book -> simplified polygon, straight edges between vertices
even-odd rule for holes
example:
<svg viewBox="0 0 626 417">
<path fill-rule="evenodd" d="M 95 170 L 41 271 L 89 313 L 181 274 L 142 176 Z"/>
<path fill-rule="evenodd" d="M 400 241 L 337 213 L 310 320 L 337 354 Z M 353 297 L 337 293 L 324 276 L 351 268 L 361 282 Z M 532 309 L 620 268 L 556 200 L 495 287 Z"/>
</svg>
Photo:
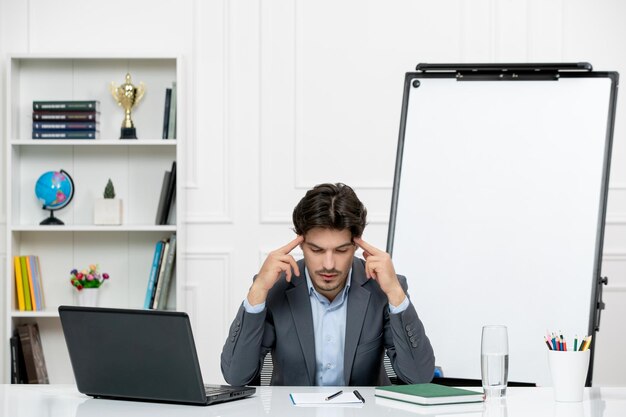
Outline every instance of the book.
<svg viewBox="0 0 626 417">
<path fill-rule="evenodd" d="M 164 113 L 163 124 L 162 139 L 167 139 L 168 137 L 169 125 L 170 109 L 172 88 L 166 88 L 165 96 Z"/>
<path fill-rule="evenodd" d="M 171 94 L 171 98 L 169 118 L 169 122 L 167 138 L 172 139 L 176 139 L 176 125 L 177 113 L 177 87 L 176 82 L 172 82 Z"/>
<path fill-rule="evenodd" d="M 27 383 L 49 383 L 46 365 L 38 327 L 37 323 L 27 323 L 17 327 L 21 346 L 24 357 Z"/>
<path fill-rule="evenodd" d="M 175 198 L 176 178 L 176 161 L 173 161 L 171 171 L 166 171 L 163 182 L 159 201 L 155 223 L 158 225 L 163 225 L 167 224 L 171 209 Z"/>
<path fill-rule="evenodd" d="M 21 269 L 21 264 L 19 256 L 14 256 L 14 273 L 16 285 L 15 287 L 16 291 L 17 305 L 19 311 L 25 311 L 25 305 L 24 294 L 23 281 Z"/>
<path fill-rule="evenodd" d="M 41 268 L 39 258 L 38 256 L 34 256 L 35 262 L 34 261 L 35 269 L 35 275 L 37 279 L 37 283 L 36 285 L 38 288 L 40 296 L 41 306 L 41 310 L 45 310 L 45 298 L 43 290 L 43 286 Z"/>
<path fill-rule="evenodd" d="M 157 277 L 162 250 L 164 242 L 159 240 L 156 244 L 147 286 L 146 294 L 144 302 L 144 309 L 150 309 L 151 305 L 151 301 L 153 298 L 153 293 L 155 289 L 155 285 Z"/>
<path fill-rule="evenodd" d="M 31 276 L 30 282 L 33 290 L 35 301 L 37 311 L 41 311 L 45 308 L 43 304 L 41 278 L 39 274 L 38 263 L 38 257 L 32 255 L 27 257 L 27 264 L 29 267 L 29 272 Z"/>
<path fill-rule="evenodd" d="M 161 309 L 165 309 L 167 303 L 167 299 L 172 276 L 174 272 L 174 268 L 176 259 L 176 234 L 173 232 L 169 239 L 169 247 L 167 257 L 165 260 L 165 267 L 163 276 L 162 281 L 161 289 L 158 300 L 156 304 L 157 308 Z"/>
<path fill-rule="evenodd" d="M 163 224 L 161 222 L 166 206 L 167 189 L 169 185 L 169 179 L 171 172 L 169 171 L 165 171 L 160 195 L 159 200 L 155 222 L 158 225 Z"/>
<path fill-rule="evenodd" d="M 176 193 L 176 161 L 173 161 L 170 173 L 169 184 L 167 190 L 166 200 L 166 204 L 162 219 L 162 224 L 168 224 L 168 220 L 175 197 Z"/>
<path fill-rule="evenodd" d="M 33 101 L 33 111 L 42 110 L 49 110 L 58 111 L 62 110 L 67 111 L 99 111 L 100 103 L 98 100 L 86 100 L 82 101 L 72 100 L 65 101 Z"/>
<path fill-rule="evenodd" d="M 17 330 L 16 330 L 10 340 L 11 364 L 11 384 L 22 384 L 26 383 L 26 374 L 24 358 L 19 337 Z"/>
<path fill-rule="evenodd" d="M 35 289 L 30 261 L 29 256 L 23 256 L 26 267 L 28 278 L 30 293 L 31 303 L 33 311 L 39 311 L 39 306 L 37 302 L 37 298 L 35 293 Z"/>
<path fill-rule="evenodd" d="M 52 120 L 63 121 L 96 121 L 100 113 L 95 111 L 89 112 L 77 111 L 73 112 L 67 111 L 47 111 L 42 110 L 38 111 L 33 111 L 33 121 L 48 121 Z"/>
<path fill-rule="evenodd" d="M 435 416 L 460 414 L 464 417 L 483 417 L 485 406 L 484 402 L 447 404 L 431 405 L 422 405 L 380 397 L 376 397 L 375 400 L 376 405 L 421 415 Z"/>
<path fill-rule="evenodd" d="M 49 121 L 47 122 L 33 122 L 33 130 L 40 131 L 48 131 L 69 130 L 73 131 L 77 130 L 88 131 L 94 131 L 99 130 L 100 123 L 96 121 L 92 122 L 70 121 Z"/>
<path fill-rule="evenodd" d="M 484 394 L 480 392 L 430 383 L 424 384 L 400 385 L 393 386 L 376 387 L 375 392 L 375 396 L 424 405 L 446 404 L 480 402 L 484 401 Z"/>
<path fill-rule="evenodd" d="M 11 384 L 19 384 L 18 374 L 17 355 L 18 355 L 17 351 L 18 339 L 15 335 L 10 338 L 10 344 L 11 366 Z"/>
<path fill-rule="evenodd" d="M 33 309 L 32 304 L 32 300 L 30 294 L 30 286 L 27 267 L 26 266 L 26 262 L 24 257 L 20 256 L 19 258 L 21 269 L 22 280 L 23 286 L 23 292 L 25 307 L 25 311 L 32 311 Z"/>
<path fill-rule="evenodd" d="M 99 138 L 99 131 L 65 130 L 52 131 L 46 130 L 33 130 L 32 135 L 32 139 L 95 139 Z"/>
<path fill-rule="evenodd" d="M 169 241 L 166 241 L 163 250 L 159 270 L 158 276 L 154 293 L 151 306 L 152 309 L 158 309 L 158 302 L 161 290 L 162 290 L 163 278 L 165 270 L 166 259 L 167 259 L 169 252 L 170 245 Z"/>
</svg>

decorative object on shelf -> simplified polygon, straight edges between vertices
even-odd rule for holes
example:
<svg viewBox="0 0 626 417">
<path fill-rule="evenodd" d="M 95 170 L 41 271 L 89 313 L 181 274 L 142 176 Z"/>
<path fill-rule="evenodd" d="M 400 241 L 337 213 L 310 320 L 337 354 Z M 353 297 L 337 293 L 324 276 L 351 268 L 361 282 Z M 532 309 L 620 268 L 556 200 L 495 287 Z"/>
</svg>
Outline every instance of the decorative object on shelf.
<svg viewBox="0 0 626 417">
<path fill-rule="evenodd" d="M 77 295 L 78 305 L 83 306 L 97 306 L 98 292 L 99 287 L 107 280 L 109 279 L 109 273 L 100 273 L 98 269 L 98 265 L 91 264 L 88 268 L 81 271 L 74 269 L 70 272 L 70 282 L 78 291 Z"/>
<path fill-rule="evenodd" d="M 36 100 L 32 102 L 33 108 L 33 122 L 32 139 L 95 139 L 99 137 L 99 128 L 100 102 L 97 100 L 73 100 L 51 101 L 40 101 Z"/>
<path fill-rule="evenodd" d="M 112 95 L 116 101 L 125 111 L 125 116 L 122 123 L 120 139 L 137 139 L 136 130 L 133 122 L 131 118 L 131 111 L 141 100 L 145 92 L 145 87 L 142 81 L 136 88 L 131 82 L 131 74 L 127 72 L 124 85 L 116 86 L 113 81 L 110 85 L 110 90 Z"/>
<path fill-rule="evenodd" d="M 73 181 L 71 177 L 66 171 L 61 169 L 60 171 L 49 171 L 42 174 L 38 179 L 35 186 L 35 193 L 44 210 L 50 210 L 49 217 L 40 222 L 40 225 L 63 225 L 64 222 L 54 216 L 54 211 L 61 209 L 68 205 L 73 198 L 75 189 Z"/>
<path fill-rule="evenodd" d="M 99 225 L 122 225 L 122 216 L 123 212 L 122 207 L 122 199 L 115 199 L 115 190 L 111 179 L 109 178 L 103 194 L 103 198 L 95 200 L 94 209 L 94 224 Z"/>
</svg>

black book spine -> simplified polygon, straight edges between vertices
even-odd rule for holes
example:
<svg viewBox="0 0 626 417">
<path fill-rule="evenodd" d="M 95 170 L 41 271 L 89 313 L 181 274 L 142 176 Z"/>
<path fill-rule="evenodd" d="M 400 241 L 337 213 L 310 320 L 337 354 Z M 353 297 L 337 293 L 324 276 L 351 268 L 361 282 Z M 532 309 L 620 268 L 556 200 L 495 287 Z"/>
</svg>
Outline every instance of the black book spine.
<svg viewBox="0 0 626 417">
<path fill-rule="evenodd" d="M 159 224 L 165 225 L 167 222 L 171 208 L 172 203 L 175 195 L 176 183 L 176 161 L 174 161 L 170 172 L 169 183 L 167 189 L 165 204 L 165 210 L 163 210 L 162 216 Z"/>
<path fill-rule="evenodd" d="M 17 336 L 12 336 L 10 339 L 11 366 L 11 384 L 19 384 L 18 367 L 18 355 L 17 348 L 18 340 Z"/>
<path fill-rule="evenodd" d="M 166 88 L 165 100 L 164 113 L 164 118 L 162 135 L 162 139 L 168 139 L 168 135 L 170 119 L 170 110 L 171 102 L 172 88 Z"/>
</svg>

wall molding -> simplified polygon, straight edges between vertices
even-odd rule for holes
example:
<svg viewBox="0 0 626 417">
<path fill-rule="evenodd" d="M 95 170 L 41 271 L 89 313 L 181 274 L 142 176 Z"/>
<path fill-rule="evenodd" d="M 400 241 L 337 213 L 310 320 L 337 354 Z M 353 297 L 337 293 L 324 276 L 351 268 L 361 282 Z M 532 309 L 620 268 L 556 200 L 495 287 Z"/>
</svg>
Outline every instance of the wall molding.
<svg viewBox="0 0 626 417">
<path fill-rule="evenodd" d="M 607 261 L 612 262 L 626 262 L 626 250 L 605 250 L 603 253 L 602 260 L 603 262 Z"/>
<path fill-rule="evenodd" d="M 199 315 L 198 310 L 198 285 L 194 283 L 195 284 L 185 284 L 182 288 L 184 292 L 185 310 L 190 317 L 191 324 L 193 329 L 198 329 L 198 323 L 197 323 Z"/>
<path fill-rule="evenodd" d="M 261 224 L 274 225 L 292 225 L 292 212 L 280 212 L 276 211 L 267 213 L 263 211 L 262 206 L 259 223 Z M 368 225 L 384 225 L 389 223 L 389 213 L 377 212 L 368 212 Z"/>
<path fill-rule="evenodd" d="M 221 296 L 224 301 L 221 307 L 224 320 L 228 321 L 230 309 L 230 296 L 232 292 L 233 281 L 231 275 L 231 259 L 233 250 L 224 248 L 213 248 L 211 249 L 204 249 L 187 251 L 182 256 L 187 266 L 186 271 L 189 275 L 189 261 L 212 262 L 217 262 L 221 263 L 222 275 L 226 281 L 224 283 Z M 186 311 L 199 312 L 198 296 L 200 284 L 192 281 L 191 283 L 186 282 L 184 288 L 193 290 L 193 294 L 186 294 L 185 300 L 190 303 L 185 306 Z M 225 340 L 228 330 L 227 323 L 220 327 L 221 334 L 219 340 Z M 198 314 L 194 314 L 197 318 Z"/>
<path fill-rule="evenodd" d="M 626 225 L 626 213 L 608 213 L 605 221 L 606 225 Z"/>
<path fill-rule="evenodd" d="M 185 224 L 233 224 L 234 222 L 232 218 L 229 214 L 220 213 L 216 213 L 202 214 L 198 212 L 193 213 L 188 213 L 182 222 Z"/>
<path fill-rule="evenodd" d="M 197 95 L 196 91 L 197 81 L 197 73 L 198 61 L 197 57 L 199 33 L 199 23 L 198 0 L 193 0 L 191 7 L 192 11 L 192 21 L 191 58 L 191 67 L 189 71 L 191 75 L 190 80 L 185 86 L 188 97 L 187 101 L 191 103 L 187 118 L 189 122 L 186 128 L 183 136 L 186 144 L 185 149 L 186 158 L 189 162 L 186 167 L 186 175 L 184 188 L 189 189 L 198 189 L 198 169 L 199 159 L 197 148 L 197 114 Z M 176 133 L 180 135 L 180 131 Z"/>
<path fill-rule="evenodd" d="M 221 67 L 220 82 L 214 84 L 220 86 L 221 104 L 222 113 L 219 123 L 215 130 L 221 134 L 215 136 L 221 138 L 222 160 L 225 164 L 222 173 L 222 187 L 221 210 L 210 212 L 197 211 L 185 213 L 183 224 L 232 224 L 233 220 L 231 211 L 232 201 L 230 166 L 231 145 L 232 139 L 229 125 L 230 113 L 230 70 L 231 66 L 230 51 L 230 3 L 225 0 L 220 1 L 221 9 L 221 46 L 219 51 L 221 58 Z M 192 155 L 188 159 L 194 162 L 186 169 L 190 176 L 186 180 L 185 189 L 200 190 L 199 178 L 200 154 L 198 150 L 198 109 L 197 76 L 199 64 L 198 53 L 199 55 L 198 41 L 200 28 L 205 23 L 201 21 L 204 17 L 198 10 L 198 0 L 193 1 L 193 31 L 191 66 L 192 81 L 188 88 L 191 98 L 191 133 L 186 137 L 188 146 L 185 151 L 187 156 Z"/>
<path fill-rule="evenodd" d="M 320 182 L 314 181 L 304 181 L 301 169 L 306 167 L 306 159 L 303 150 L 304 135 L 303 118 L 303 107 L 304 95 L 302 90 L 303 80 L 303 73 L 304 66 L 302 58 L 304 54 L 303 37 L 304 17 L 302 11 L 302 0 L 294 0 L 293 30 L 294 60 L 293 64 L 294 76 L 293 96 L 294 106 L 293 114 L 294 122 L 294 130 L 293 134 L 294 140 L 294 188 L 297 190 L 308 190 Z M 353 181 L 349 185 L 356 189 L 367 189 L 387 191 L 393 188 L 393 181 L 369 181 L 365 182 Z"/>
</svg>

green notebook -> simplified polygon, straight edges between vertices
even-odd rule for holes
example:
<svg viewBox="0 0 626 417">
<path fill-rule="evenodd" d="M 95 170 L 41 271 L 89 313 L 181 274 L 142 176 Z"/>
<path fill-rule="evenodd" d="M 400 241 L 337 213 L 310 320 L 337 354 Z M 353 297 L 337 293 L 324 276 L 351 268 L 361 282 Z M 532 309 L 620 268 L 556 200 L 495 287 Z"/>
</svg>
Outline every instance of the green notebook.
<svg viewBox="0 0 626 417">
<path fill-rule="evenodd" d="M 374 394 L 379 397 L 383 397 L 402 401 L 424 405 L 446 404 L 480 402 L 484 400 L 484 393 L 465 389 L 451 387 L 430 383 L 418 384 L 377 387 Z"/>
</svg>

